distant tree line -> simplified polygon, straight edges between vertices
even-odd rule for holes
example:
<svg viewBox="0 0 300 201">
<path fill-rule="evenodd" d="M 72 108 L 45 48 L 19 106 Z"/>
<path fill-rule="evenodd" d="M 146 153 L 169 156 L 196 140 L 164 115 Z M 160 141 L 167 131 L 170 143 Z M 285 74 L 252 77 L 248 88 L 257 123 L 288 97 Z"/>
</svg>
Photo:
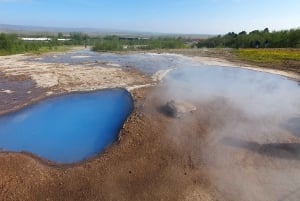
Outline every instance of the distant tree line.
<svg viewBox="0 0 300 201">
<path fill-rule="evenodd" d="M 40 42 L 33 42 L 35 43 L 27 42 L 23 41 L 18 38 L 17 35 L 13 34 L 7 34 L 1 33 L 0 36 L 0 54 L 13 54 L 25 52 L 30 51 L 35 51 L 42 47 L 44 45 Z"/>
<path fill-rule="evenodd" d="M 188 47 L 186 39 L 179 37 L 152 37 L 148 38 L 134 37 L 108 36 L 93 36 L 77 32 L 71 33 L 62 33 L 54 34 L 40 33 L 28 35 L 23 35 L 0 33 L 0 55 L 13 54 L 38 51 L 43 48 L 51 49 L 63 45 L 90 45 L 94 51 L 111 51 L 134 50 L 168 49 L 179 49 Z M 224 35 L 201 40 L 195 46 L 199 48 L 204 47 L 213 48 L 217 47 L 240 48 L 300 48 L 300 29 L 295 29 L 270 32 L 268 28 L 263 29 L 265 30 L 255 30 L 248 33 L 245 31 L 238 33 L 231 32 Z M 46 37 L 51 39 L 47 41 L 24 41 L 19 37 Z M 66 40 L 58 40 L 60 39 L 68 39 Z"/>
<path fill-rule="evenodd" d="M 203 40 L 197 43 L 198 48 L 204 47 L 213 48 L 217 47 L 240 48 L 300 48 L 300 29 L 293 29 L 289 30 L 277 31 L 270 32 L 268 28 L 263 29 L 265 30 L 255 30 L 251 32 L 247 33 L 245 30 L 239 33 L 230 32 L 225 35 L 221 36 L 221 35 Z"/>
<path fill-rule="evenodd" d="M 93 49 L 95 51 L 112 51 L 133 50 L 141 50 L 162 49 L 177 49 L 184 48 L 186 47 L 185 42 L 182 38 L 173 38 L 169 37 L 161 38 L 163 37 L 143 38 L 127 38 L 115 36 L 107 36 L 102 38 L 101 38 L 95 42 L 95 46 L 94 44 Z"/>
<path fill-rule="evenodd" d="M 0 33 L 0 55 L 15 54 L 19 53 L 32 52 L 37 52 L 41 49 L 45 48 L 50 50 L 53 48 L 64 45 L 88 45 L 92 46 L 94 51 L 111 51 L 134 50 L 139 50 L 162 49 L 177 49 L 186 47 L 185 40 L 179 37 L 155 37 L 149 38 L 131 37 L 109 36 L 90 36 L 86 34 L 77 32 L 65 34 L 61 33 L 55 34 L 40 33 L 28 35 L 20 35 L 14 34 Z M 50 39 L 46 41 L 30 41 L 22 40 L 22 37 L 36 38 L 45 37 Z M 68 39 L 66 40 L 60 40 L 62 39 Z"/>
<path fill-rule="evenodd" d="M 70 33 L 66 38 L 62 33 L 58 33 L 57 36 L 53 35 L 38 34 L 32 35 L 22 35 L 22 36 L 15 34 L 0 33 L 0 55 L 15 54 L 29 52 L 33 52 L 38 51 L 43 48 L 46 48 L 50 50 L 56 47 L 64 45 L 86 45 L 89 37 L 85 34 L 81 33 Z M 32 38 L 45 37 L 50 39 L 51 40 L 43 41 L 25 41 L 20 38 L 23 37 L 28 37 Z M 64 41 L 63 41 L 57 39 L 64 39 L 69 39 Z"/>
</svg>

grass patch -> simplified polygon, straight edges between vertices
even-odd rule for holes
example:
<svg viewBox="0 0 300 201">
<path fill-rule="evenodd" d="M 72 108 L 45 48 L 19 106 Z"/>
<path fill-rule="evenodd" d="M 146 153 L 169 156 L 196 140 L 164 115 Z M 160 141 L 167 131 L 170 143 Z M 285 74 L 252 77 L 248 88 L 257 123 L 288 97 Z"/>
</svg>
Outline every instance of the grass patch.
<svg viewBox="0 0 300 201">
<path fill-rule="evenodd" d="M 38 55 L 51 52 L 63 52 L 71 50 L 76 46 L 53 46 L 49 47 L 45 46 L 43 47 L 41 47 L 37 50 L 35 50 L 21 51 L 17 53 L 15 52 L 9 52 L 4 50 L 0 50 L 0 56 L 4 56 L 18 54 L 25 54 L 34 55 Z"/>
<path fill-rule="evenodd" d="M 286 61 L 293 61 L 300 62 L 300 49 L 237 49 L 239 50 L 234 50 L 233 52 L 238 58 L 242 60 L 259 64 L 281 64 Z"/>
<path fill-rule="evenodd" d="M 76 46 L 58 46 L 48 47 L 44 46 L 46 47 L 42 47 L 37 50 L 28 52 L 30 54 L 42 54 L 50 52 L 63 52 L 68 51 L 74 48 Z"/>
<path fill-rule="evenodd" d="M 9 52 L 8 52 L 4 50 L 0 50 L 0 56 L 3 56 L 10 55 Z"/>
</svg>

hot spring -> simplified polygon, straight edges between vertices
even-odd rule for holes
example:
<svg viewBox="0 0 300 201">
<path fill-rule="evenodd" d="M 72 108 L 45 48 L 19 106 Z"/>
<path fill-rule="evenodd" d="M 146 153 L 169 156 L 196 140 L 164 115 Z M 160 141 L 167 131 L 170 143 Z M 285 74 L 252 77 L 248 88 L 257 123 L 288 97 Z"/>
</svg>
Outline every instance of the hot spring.
<svg viewBox="0 0 300 201">
<path fill-rule="evenodd" d="M 95 92 L 77 93 L 51 98 L 40 102 L 20 110 L 0 117 L 0 148 L 5 151 L 20 152 L 29 152 L 48 160 L 59 163 L 73 163 L 81 161 L 93 156 L 102 151 L 116 140 L 120 130 L 133 108 L 133 101 L 130 93 L 123 89 L 114 89 L 110 90 L 104 90 Z"/>
</svg>

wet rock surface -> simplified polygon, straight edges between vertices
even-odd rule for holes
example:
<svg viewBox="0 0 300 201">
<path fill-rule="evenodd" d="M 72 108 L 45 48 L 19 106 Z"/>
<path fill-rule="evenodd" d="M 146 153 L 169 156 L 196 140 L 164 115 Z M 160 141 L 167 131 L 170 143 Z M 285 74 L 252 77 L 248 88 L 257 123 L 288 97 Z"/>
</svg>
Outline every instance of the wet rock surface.
<svg viewBox="0 0 300 201">
<path fill-rule="evenodd" d="M 13 109 L 18 108 L 24 105 L 33 100 L 35 100 L 43 97 L 46 95 L 46 91 L 42 88 L 36 87 L 35 83 L 27 77 L 25 76 L 8 76 L 3 73 L 0 72 L 0 114 L 7 112 Z"/>
</svg>

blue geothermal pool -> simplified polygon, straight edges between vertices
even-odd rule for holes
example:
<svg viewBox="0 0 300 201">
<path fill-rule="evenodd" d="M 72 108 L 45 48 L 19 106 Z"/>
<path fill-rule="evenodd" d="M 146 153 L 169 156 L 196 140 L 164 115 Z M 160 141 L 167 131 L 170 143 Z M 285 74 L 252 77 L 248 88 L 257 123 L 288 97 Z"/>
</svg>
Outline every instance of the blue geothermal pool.
<svg viewBox="0 0 300 201">
<path fill-rule="evenodd" d="M 133 108 L 133 100 L 129 92 L 123 89 L 113 89 L 94 92 L 72 94 L 48 99 L 16 112 L 5 115 L 0 117 L 0 148 L 5 151 L 22 152 L 29 152 L 51 161 L 59 163 L 72 163 L 81 161 L 90 157 L 102 151 L 116 140 L 120 130 Z"/>
</svg>

